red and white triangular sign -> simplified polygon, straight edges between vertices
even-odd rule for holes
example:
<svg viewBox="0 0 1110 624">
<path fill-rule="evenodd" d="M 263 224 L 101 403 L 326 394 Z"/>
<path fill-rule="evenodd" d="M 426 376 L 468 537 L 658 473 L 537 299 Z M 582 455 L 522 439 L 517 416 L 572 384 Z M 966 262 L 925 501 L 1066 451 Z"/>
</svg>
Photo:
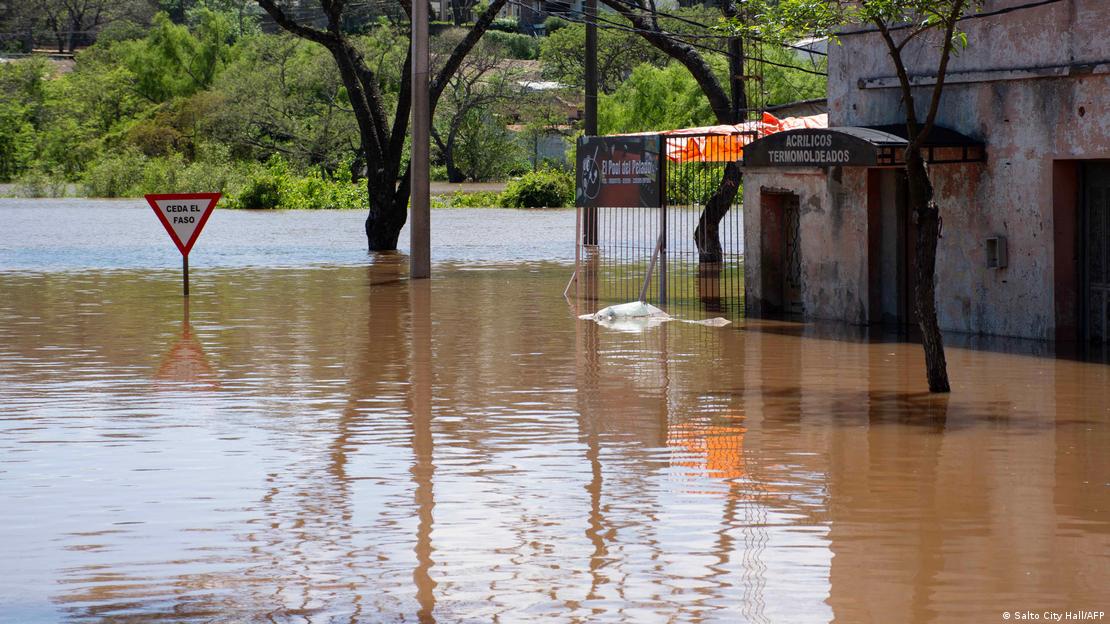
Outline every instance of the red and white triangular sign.
<svg viewBox="0 0 1110 624">
<path fill-rule="evenodd" d="M 221 196 L 219 193 L 195 193 L 191 194 L 151 194 L 144 196 L 183 255 L 187 256 Z"/>
</svg>

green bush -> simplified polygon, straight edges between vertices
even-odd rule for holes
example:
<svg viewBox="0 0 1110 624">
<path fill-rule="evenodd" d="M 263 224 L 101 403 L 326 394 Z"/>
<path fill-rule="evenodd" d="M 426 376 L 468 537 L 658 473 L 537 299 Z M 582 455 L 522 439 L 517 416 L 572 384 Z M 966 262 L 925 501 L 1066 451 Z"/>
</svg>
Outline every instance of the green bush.
<svg viewBox="0 0 1110 624">
<path fill-rule="evenodd" d="M 368 207 L 368 192 L 365 185 L 352 183 L 348 181 L 330 179 L 317 169 L 302 177 L 291 172 L 285 160 L 275 156 L 264 166 L 259 166 L 252 169 L 240 187 L 230 192 L 226 205 L 231 208 L 258 209 L 360 209 Z"/>
<path fill-rule="evenodd" d="M 430 168 L 430 181 L 447 181 L 448 179 L 447 169 L 446 165 L 432 165 Z"/>
<path fill-rule="evenodd" d="M 536 60 L 539 56 L 539 44 L 536 38 L 527 35 L 497 31 L 489 31 L 483 35 L 485 39 L 494 44 L 504 47 L 510 58 L 521 60 Z"/>
<path fill-rule="evenodd" d="M 85 195 L 91 197 L 103 197 L 108 198 L 129 196 L 143 179 L 148 158 L 132 146 L 121 151 L 105 154 L 88 167 L 82 179 Z"/>
<path fill-rule="evenodd" d="M 466 179 L 478 182 L 497 180 L 503 180 L 524 168 L 527 163 L 525 153 L 521 144 L 506 127 L 507 119 L 498 115 L 475 109 L 465 114 L 460 123 L 454 149 L 454 164 Z"/>
<path fill-rule="evenodd" d="M 436 207 L 447 208 L 480 208 L 497 207 L 501 205 L 501 198 L 499 193 L 488 191 L 467 192 L 457 191 L 451 195 L 439 197 L 440 201 L 436 202 Z"/>
<path fill-rule="evenodd" d="M 724 172 L 723 166 L 718 163 L 710 163 L 691 162 L 687 163 L 667 163 L 667 198 L 669 203 L 673 205 L 689 205 L 704 206 L 712 195 L 717 191 Z M 737 197 L 743 197 L 741 192 Z"/>
<path fill-rule="evenodd" d="M 501 197 L 502 205 L 506 207 L 523 208 L 566 207 L 573 201 L 574 189 L 574 178 L 572 173 L 556 169 L 545 168 L 537 171 L 528 173 L 518 179 L 510 181 Z"/>
<path fill-rule="evenodd" d="M 282 203 L 281 182 L 279 178 L 268 171 L 263 170 L 249 177 L 239 193 L 229 199 L 228 206 L 232 208 L 255 209 L 270 209 L 280 207 Z"/>
<path fill-rule="evenodd" d="M 546 18 L 544 22 L 544 31 L 547 36 L 565 27 L 570 25 L 569 21 L 563 18 L 553 15 Z"/>
<path fill-rule="evenodd" d="M 178 192 L 217 192 L 225 194 L 237 192 L 246 181 L 247 167 L 241 165 L 237 166 L 232 160 L 227 146 L 219 144 L 201 144 L 198 148 L 198 159 L 185 166 L 176 176 Z"/>
<path fill-rule="evenodd" d="M 66 184 L 61 176 L 53 172 L 37 167 L 33 167 L 22 174 L 16 181 L 16 196 L 27 198 L 53 198 L 64 197 L 66 193 Z"/>
<path fill-rule="evenodd" d="M 23 107 L 7 103 L 0 99 L 0 181 L 6 181 L 16 177 L 29 165 L 34 155 L 34 144 L 35 130 L 32 124 L 26 119 L 27 115 Z"/>
<path fill-rule="evenodd" d="M 512 17 L 494 19 L 489 26 L 489 31 L 494 31 L 510 33 L 517 33 L 519 30 L 519 23 L 517 19 Z"/>
</svg>

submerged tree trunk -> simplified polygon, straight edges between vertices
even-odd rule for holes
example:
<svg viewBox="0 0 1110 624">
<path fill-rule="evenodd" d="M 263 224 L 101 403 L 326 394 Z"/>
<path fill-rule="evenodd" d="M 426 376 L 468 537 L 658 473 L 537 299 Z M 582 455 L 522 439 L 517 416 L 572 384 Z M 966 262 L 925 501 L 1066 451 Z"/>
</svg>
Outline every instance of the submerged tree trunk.
<svg viewBox="0 0 1110 624">
<path fill-rule="evenodd" d="M 331 53 L 349 98 L 360 136 L 360 152 L 366 164 L 366 176 L 370 207 L 365 226 L 369 250 L 374 251 L 396 250 L 400 232 L 407 219 L 410 171 L 404 160 L 404 147 L 411 113 L 411 46 L 401 69 L 401 79 L 394 112 L 390 121 L 377 73 L 367 65 L 362 53 L 342 29 L 344 2 L 318 1 L 328 21 L 326 30 L 298 21 L 274 0 L 255 0 L 277 24 L 294 35 L 318 43 Z M 491 0 L 471 29 L 455 47 L 429 85 L 431 111 L 433 115 L 439 98 L 448 82 L 508 0 Z"/>
<path fill-rule="evenodd" d="M 721 262 L 723 258 L 723 249 L 720 241 L 719 230 L 720 223 L 731 208 L 739 189 L 742 176 L 739 166 L 736 162 L 729 162 L 726 166 L 717 189 L 709 199 L 700 216 L 694 234 L 695 243 L 699 251 L 699 263 L 714 263 Z"/>
<path fill-rule="evenodd" d="M 368 180 L 369 198 L 370 207 L 365 224 L 365 230 L 370 251 L 391 251 L 396 250 L 400 233 L 407 220 L 408 197 L 407 190 L 402 198 L 397 191 L 386 187 L 378 187 L 373 180 Z"/>
<path fill-rule="evenodd" d="M 914 221 L 916 234 L 914 306 L 921 334 L 926 363 L 927 380 L 930 392 L 950 392 L 942 337 L 937 319 L 935 277 L 936 254 L 942 225 L 938 207 L 933 197 L 933 187 L 919 150 L 915 148 L 906 152 L 906 167 L 908 182 L 908 205 Z"/>
</svg>

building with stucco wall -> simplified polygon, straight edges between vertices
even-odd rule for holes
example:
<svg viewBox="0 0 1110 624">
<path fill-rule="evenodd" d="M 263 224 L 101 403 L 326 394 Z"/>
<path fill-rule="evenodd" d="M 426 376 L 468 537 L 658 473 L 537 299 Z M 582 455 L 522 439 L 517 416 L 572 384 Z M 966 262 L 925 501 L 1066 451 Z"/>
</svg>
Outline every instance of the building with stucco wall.
<svg viewBox="0 0 1110 624">
<path fill-rule="evenodd" d="M 1110 334 L 1110 109 L 1110 3 L 1105 0 L 1062 0 L 1033 3 L 1028 0 L 987 0 L 980 13 L 961 22 L 970 46 L 952 58 L 928 161 L 943 221 L 936 275 L 939 321 L 943 330 L 1042 339 L 1107 341 Z M 841 45 L 829 46 L 829 130 L 780 133 L 755 142 L 745 152 L 745 279 L 750 313 L 783 312 L 864 324 L 912 324 L 913 225 L 905 209 L 905 175 L 897 165 L 899 130 L 906 118 L 893 65 L 877 32 L 863 28 L 841 34 Z M 904 55 L 921 110 L 934 84 L 939 32 L 909 44 Z"/>
</svg>

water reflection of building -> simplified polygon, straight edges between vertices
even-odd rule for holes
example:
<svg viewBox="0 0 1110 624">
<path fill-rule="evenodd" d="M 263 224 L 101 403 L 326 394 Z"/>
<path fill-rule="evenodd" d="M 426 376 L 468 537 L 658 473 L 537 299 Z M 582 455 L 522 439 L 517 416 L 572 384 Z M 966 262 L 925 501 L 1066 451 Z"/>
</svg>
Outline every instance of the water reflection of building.
<svg viewBox="0 0 1110 624">
<path fill-rule="evenodd" d="M 916 346 L 895 342 L 869 341 L 861 331 L 853 340 L 850 328 L 752 322 L 746 341 L 748 361 L 760 361 L 759 371 L 745 376 L 746 446 L 766 451 L 761 461 L 748 451 L 749 462 L 767 463 L 776 448 L 806 456 L 824 495 L 809 501 L 817 508 L 807 525 L 825 525 L 832 557 L 828 568 L 829 604 L 837 621 L 860 622 L 913 621 L 979 621 L 1031 603 L 1054 609 L 1091 601 L 1110 580 L 1110 574 L 1083 553 L 1104 552 L 1110 543 L 1110 519 L 1102 501 L 1077 498 L 1077 483 L 1108 481 L 1110 464 L 1090 456 L 1106 435 L 1104 406 L 1110 398 L 1110 370 L 1100 365 L 1044 360 L 1018 352 L 1001 355 L 953 348 L 953 365 L 968 371 L 972 385 L 947 397 L 913 390 L 921 364 L 911 364 Z M 1006 364 L 1006 379 L 998 379 L 984 363 Z M 1045 375 L 1056 376 L 1056 389 L 1045 385 Z M 798 465 L 791 476 L 796 480 L 806 466 Z"/>
</svg>

